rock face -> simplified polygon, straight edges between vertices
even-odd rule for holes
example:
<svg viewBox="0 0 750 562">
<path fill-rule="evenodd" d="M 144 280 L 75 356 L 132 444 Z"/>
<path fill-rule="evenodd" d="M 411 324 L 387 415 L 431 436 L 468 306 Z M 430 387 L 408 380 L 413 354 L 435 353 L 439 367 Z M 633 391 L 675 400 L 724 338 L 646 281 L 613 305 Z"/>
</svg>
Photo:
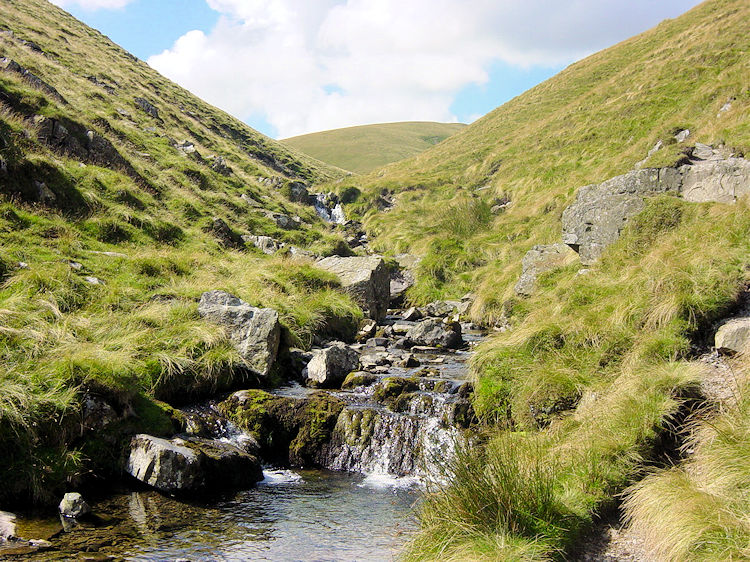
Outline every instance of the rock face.
<svg viewBox="0 0 750 562">
<path fill-rule="evenodd" d="M 570 256 L 575 254 L 566 244 L 554 244 L 552 245 L 539 245 L 535 246 L 524 256 L 522 264 L 523 268 L 521 277 L 515 287 L 515 291 L 518 295 L 527 296 L 532 294 L 534 290 L 537 277 L 544 272 L 561 267 Z"/>
<path fill-rule="evenodd" d="M 262 479 L 262 469 L 257 459 L 229 443 L 192 437 L 185 439 L 176 438 L 168 440 L 139 433 L 131 439 L 130 452 L 126 465 L 126 471 L 135 478 L 161 491 L 168 493 L 184 493 L 197 492 L 208 489 L 234 488 L 252 485 Z"/>
<path fill-rule="evenodd" d="M 661 193 L 680 193 L 685 200 L 693 202 L 709 202 L 734 203 L 736 199 L 750 192 L 750 161 L 733 157 L 725 150 L 699 144 L 690 153 L 691 162 L 677 168 L 668 168 L 635 170 L 623 175 L 612 178 L 602 183 L 583 187 L 578 191 L 575 202 L 563 212 L 562 221 L 563 242 L 579 253 L 582 265 L 590 265 L 597 260 L 605 248 L 617 240 L 628 219 L 641 211 L 645 206 L 644 198 Z"/>
<path fill-rule="evenodd" d="M 415 345 L 446 348 L 459 348 L 462 344 L 461 328 L 459 323 L 445 323 L 434 318 L 429 318 L 419 322 L 410 329 L 405 336 L 408 341 Z"/>
<path fill-rule="evenodd" d="M 59 511 L 62 516 L 72 518 L 76 518 L 84 516 L 91 512 L 91 509 L 80 493 L 66 493 L 59 505 Z"/>
<path fill-rule="evenodd" d="M 327 348 L 314 351 L 312 359 L 304 370 L 303 375 L 308 386 L 332 388 L 333 387 L 340 387 L 349 372 L 356 370 L 359 365 L 359 354 L 353 349 L 341 342 L 337 342 Z"/>
<path fill-rule="evenodd" d="M 202 317 L 226 327 L 231 341 L 249 367 L 261 377 L 267 377 L 277 356 L 280 339 L 280 326 L 278 313 L 274 310 L 257 308 L 228 293 L 221 291 L 211 291 L 203 294 L 199 303 L 198 312 Z"/>
<path fill-rule="evenodd" d="M 385 263 L 381 256 L 355 257 L 346 257 L 332 256 L 321 260 L 316 263 L 317 266 L 338 276 L 344 290 L 352 296 L 367 313 L 370 318 L 379 322 L 385 318 L 390 297 L 390 277 Z"/>
<path fill-rule="evenodd" d="M 728 321 L 719 328 L 715 336 L 715 346 L 718 351 L 725 353 L 740 353 L 749 349 L 750 341 L 750 318 L 739 318 Z"/>
</svg>

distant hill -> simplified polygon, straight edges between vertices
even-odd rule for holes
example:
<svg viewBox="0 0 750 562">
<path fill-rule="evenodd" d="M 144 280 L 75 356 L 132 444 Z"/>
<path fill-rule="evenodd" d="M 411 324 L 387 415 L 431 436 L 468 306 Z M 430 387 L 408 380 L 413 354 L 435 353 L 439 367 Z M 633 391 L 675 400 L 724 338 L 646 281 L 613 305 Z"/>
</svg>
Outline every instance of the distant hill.
<svg viewBox="0 0 750 562">
<path fill-rule="evenodd" d="M 367 173 L 381 166 L 407 158 L 428 149 L 465 128 L 464 123 L 411 122 L 399 122 L 368 125 L 331 130 L 288 138 L 281 141 L 298 150 L 323 162 L 357 173 Z"/>
</svg>

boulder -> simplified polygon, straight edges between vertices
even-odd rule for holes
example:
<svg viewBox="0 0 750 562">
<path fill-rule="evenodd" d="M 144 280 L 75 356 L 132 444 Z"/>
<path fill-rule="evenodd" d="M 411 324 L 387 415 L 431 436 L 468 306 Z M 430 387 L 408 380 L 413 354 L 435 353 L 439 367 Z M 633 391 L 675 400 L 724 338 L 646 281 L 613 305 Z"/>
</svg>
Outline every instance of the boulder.
<svg viewBox="0 0 750 562">
<path fill-rule="evenodd" d="M 681 167 L 682 180 L 681 191 L 684 199 L 693 202 L 708 202 L 733 203 L 740 197 L 750 192 L 750 161 L 740 158 L 717 159 L 709 146 L 709 151 L 704 150 L 702 153 L 703 161 Z"/>
<path fill-rule="evenodd" d="M 232 170 L 227 164 L 224 158 L 220 156 L 215 156 L 211 165 L 211 169 L 219 174 L 224 176 L 228 176 L 232 174 Z"/>
<path fill-rule="evenodd" d="M 242 240 L 247 243 L 253 245 L 266 254 L 271 255 L 284 247 L 284 244 L 268 236 L 243 235 Z"/>
<path fill-rule="evenodd" d="M 61 515 L 70 518 L 78 518 L 89 514 L 91 511 L 90 507 L 83 498 L 80 493 L 66 493 L 58 507 Z"/>
<path fill-rule="evenodd" d="M 527 296 L 533 293 L 538 275 L 565 265 L 571 256 L 575 256 L 575 253 L 566 244 L 554 244 L 550 245 L 538 245 L 533 247 L 524 257 L 522 263 L 522 274 L 518 282 L 515 287 L 515 291 L 518 295 Z"/>
<path fill-rule="evenodd" d="M 273 309 L 253 307 L 231 294 L 221 291 L 210 291 L 202 294 L 198 309 L 199 314 L 204 318 L 222 325 L 226 328 L 231 341 L 248 367 L 261 377 L 268 376 L 277 355 L 281 331 L 278 313 Z"/>
<path fill-rule="evenodd" d="M 715 347 L 720 352 L 729 354 L 738 353 L 745 351 L 750 351 L 750 318 L 736 318 L 728 321 L 719 328 L 715 336 Z"/>
<path fill-rule="evenodd" d="M 131 439 L 129 455 L 126 464 L 126 472 L 135 478 L 165 493 L 180 494 L 200 492 L 209 489 L 223 489 L 250 486 L 262 479 L 262 468 L 257 458 L 228 443 L 195 437 L 166 439 L 140 434 Z"/>
<path fill-rule="evenodd" d="M 636 170 L 601 183 L 582 187 L 578 192 L 574 203 L 563 211 L 562 220 L 563 242 L 579 253 L 582 264 L 588 265 L 597 261 L 605 248 L 617 240 L 628 219 L 643 210 L 645 206 L 644 196 L 654 195 L 659 193 L 679 191 L 679 171 L 673 168 Z"/>
<path fill-rule="evenodd" d="M 562 232 L 563 242 L 579 253 L 582 265 L 591 265 L 599 258 L 605 248 L 617 240 L 628 219 L 643 210 L 645 206 L 644 198 L 661 193 L 679 193 L 688 202 L 703 202 L 735 203 L 736 199 L 750 192 L 750 161 L 732 156 L 728 150 L 698 143 L 689 153 L 690 162 L 677 168 L 643 169 L 612 178 L 600 184 L 589 185 L 579 189 L 574 203 L 564 210 L 562 217 Z"/>
<path fill-rule="evenodd" d="M 344 290 L 352 296 L 366 312 L 370 318 L 379 323 L 385 318 L 390 298 L 390 283 L 389 274 L 384 260 L 379 256 L 355 257 L 346 257 L 332 256 L 319 261 L 315 264 L 321 268 L 337 275 Z"/>
<path fill-rule="evenodd" d="M 459 348 L 463 343 L 460 324 L 456 323 L 446 323 L 434 318 L 428 318 L 419 322 L 410 329 L 405 336 L 407 340 L 414 345 L 441 348 Z"/>
<path fill-rule="evenodd" d="M 348 373 L 357 369 L 359 365 L 359 353 L 342 342 L 335 342 L 329 347 L 313 351 L 313 357 L 303 372 L 304 377 L 308 386 L 325 388 L 340 387 Z"/>
<path fill-rule="evenodd" d="M 412 307 L 404 312 L 403 317 L 403 321 L 413 322 L 423 318 L 420 312 L 416 307 Z"/>
</svg>

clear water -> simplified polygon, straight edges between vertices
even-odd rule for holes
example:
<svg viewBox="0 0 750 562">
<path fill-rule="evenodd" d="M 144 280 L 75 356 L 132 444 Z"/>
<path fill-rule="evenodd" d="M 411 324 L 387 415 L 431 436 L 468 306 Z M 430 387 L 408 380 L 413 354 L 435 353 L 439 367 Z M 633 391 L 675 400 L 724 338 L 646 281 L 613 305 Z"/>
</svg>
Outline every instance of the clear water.
<svg viewBox="0 0 750 562">
<path fill-rule="evenodd" d="M 26 559 L 43 560 L 77 559 L 82 552 L 138 561 L 169 560 L 211 561 L 250 560 L 297 561 L 386 561 L 395 559 L 417 526 L 413 508 L 419 492 L 406 481 L 323 471 L 266 471 L 266 480 L 254 488 L 213 503 L 194 505 L 176 501 L 154 492 L 134 492 L 111 497 L 93 507 L 101 519 L 98 524 L 84 526 L 51 538 L 54 549 L 30 555 Z M 26 527 L 33 527 L 34 521 L 25 521 Z"/>
</svg>

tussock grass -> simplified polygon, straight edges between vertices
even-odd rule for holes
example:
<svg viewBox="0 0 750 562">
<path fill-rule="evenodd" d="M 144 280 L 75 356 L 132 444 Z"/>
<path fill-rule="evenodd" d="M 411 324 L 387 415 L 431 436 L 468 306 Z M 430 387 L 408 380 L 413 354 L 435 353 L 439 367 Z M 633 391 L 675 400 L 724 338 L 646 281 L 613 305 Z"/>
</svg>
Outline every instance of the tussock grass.
<svg viewBox="0 0 750 562">
<path fill-rule="evenodd" d="M 655 471 L 627 489 L 624 505 L 628 520 L 639 535 L 643 537 L 652 554 L 662 560 L 742 560 L 750 557 L 750 493 L 750 395 L 747 377 L 747 359 L 743 359 L 740 392 L 718 413 L 695 423 L 690 437 L 682 447 L 687 459 L 681 466 Z"/>
</svg>

